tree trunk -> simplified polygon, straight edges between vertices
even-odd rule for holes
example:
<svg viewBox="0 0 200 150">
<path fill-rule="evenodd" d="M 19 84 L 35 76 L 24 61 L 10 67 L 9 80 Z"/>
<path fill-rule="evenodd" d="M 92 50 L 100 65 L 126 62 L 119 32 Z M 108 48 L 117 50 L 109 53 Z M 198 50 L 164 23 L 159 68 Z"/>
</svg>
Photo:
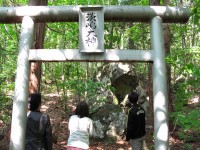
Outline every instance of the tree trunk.
<svg viewBox="0 0 200 150">
<path fill-rule="evenodd" d="M 169 113 L 173 112 L 173 97 L 172 93 L 171 80 L 171 66 L 167 64 L 166 68 L 167 70 L 167 75 L 168 91 L 168 109 Z M 164 43 L 166 54 L 167 55 L 171 54 L 170 53 L 170 39 L 171 41 L 170 32 L 170 28 L 169 24 L 165 24 L 163 25 L 164 29 Z M 169 130 L 172 130 L 172 123 L 173 122 L 169 121 Z M 167 7 L 168 5 L 170 1 L 171 0 L 165 0 L 164 3 Z"/>
<path fill-rule="evenodd" d="M 152 6 L 159 6 L 160 4 L 160 0 L 150 0 L 150 1 L 149 5 Z"/>
<path fill-rule="evenodd" d="M 153 127 L 154 125 L 154 118 L 153 103 L 153 80 L 152 73 L 153 65 L 152 63 L 148 63 L 148 92 L 147 90 L 149 97 L 149 109 L 148 107 L 149 111 L 149 117 L 147 121 L 147 122 L 149 125 L 149 127 L 150 131 L 147 131 L 152 134 L 153 134 L 153 131 L 150 127 Z"/>
<path fill-rule="evenodd" d="M 40 63 L 36 62 L 32 62 L 31 64 L 30 73 L 29 89 L 29 93 L 35 93 L 40 92 L 40 88 L 41 74 L 41 61 Z M 45 27 L 45 23 L 36 23 L 35 25 L 34 40 L 33 49 L 43 49 L 44 37 Z M 48 4 L 48 0 L 29 0 L 29 6 L 46 6 Z"/>
<path fill-rule="evenodd" d="M 170 54 L 170 29 L 169 24 L 165 24 L 163 25 L 164 31 L 164 43 L 166 54 L 166 56 Z M 171 90 L 171 66 L 169 65 L 167 65 L 167 75 L 168 79 L 167 77 L 168 86 L 169 90 L 168 88 L 169 93 L 169 112 L 173 111 L 172 110 L 172 106 L 170 106 L 172 104 L 171 93 L 170 95 L 171 91 L 170 88 Z"/>
</svg>

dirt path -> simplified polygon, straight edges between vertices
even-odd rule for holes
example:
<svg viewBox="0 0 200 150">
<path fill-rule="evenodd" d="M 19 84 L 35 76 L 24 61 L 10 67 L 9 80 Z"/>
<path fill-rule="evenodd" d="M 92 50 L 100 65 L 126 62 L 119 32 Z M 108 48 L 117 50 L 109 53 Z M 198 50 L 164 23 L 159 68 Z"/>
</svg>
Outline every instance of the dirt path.
<svg viewBox="0 0 200 150">
<path fill-rule="evenodd" d="M 68 120 L 71 114 L 73 109 L 75 108 L 75 104 L 73 104 L 71 100 L 68 100 L 67 105 L 67 111 L 65 112 L 61 102 L 59 99 L 59 96 L 55 94 L 48 94 L 50 95 L 45 95 L 44 100 L 42 104 L 41 111 L 46 113 L 50 116 L 53 129 L 53 133 L 57 142 L 53 144 L 53 150 L 66 150 L 67 141 L 69 133 L 67 126 L 68 126 Z M 90 150 L 129 150 L 128 142 L 127 144 L 125 141 L 112 142 L 107 142 L 95 141 L 91 141 L 90 146 Z"/>
</svg>

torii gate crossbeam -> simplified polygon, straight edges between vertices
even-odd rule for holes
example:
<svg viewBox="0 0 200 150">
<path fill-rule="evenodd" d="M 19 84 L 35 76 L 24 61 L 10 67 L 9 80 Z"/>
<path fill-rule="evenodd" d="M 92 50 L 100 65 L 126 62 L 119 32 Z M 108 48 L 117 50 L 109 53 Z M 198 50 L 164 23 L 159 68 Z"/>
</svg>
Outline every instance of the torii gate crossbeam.
<svg viewBox="0 0 200 150">
<path fill-rule="evenodd" d="M 110 22 L 114 21 L 117 22 L 117 21 L 124 22 L 150 22 L 153 17 L 155 16 L 159 16 L 162 18 L 162 22 L 165 23 L 185 23 L 188 21 L 189 17 L 189 9 L 183 7 L 155 6 L 130 6 L 126 5 L 122 6 L 108 5 L 102 6 L 104 9 L 104 20 Z M 21 7 L 0 7 L 0 23 L 21 23 L 24 16 L 29 16 L 33 19 L 35 23 L 40 22 L 38 23 L 47 22 L 78 22 L 79 20 L 79 11 L 80 7 L 88 7 L 86 6 L 23 6 Z"/>
<path fill-rule="evenodd" d="M 168 150 L 168 103 L 167 80 L 165 58 L 164 41 L 162 23 L 186 23 L 189 18 L 189 9 L 176 7 L 152 6 L 101 6 L 104 10 L 104 17 L 105 21 L 138 22 L 145 22 L 150 23 L 151 37 L 151 50 L 122 50 L 107 50 L 103 53 L 96 54 L 90 53 L 91 54 L 80 53 L 76 50 L 54 50 L 48 51 L 48 57 L 44 56 L 45 50 L 40 51 L 31 50 L 33 39 L 34 22 L 71 22 L 73 21 L 78 22 L 80 6 L 29 6 L 25 7 L 0 7 L 0 23 L 22 23 L 22 26 L 20 39 L 17 69 L 15 84 L 15 92 L 13 106 L 11 129 L 10 150 L 24 150 L 25 142 L 26 120 L 26 110 L 28 94 L 29 73 L 30 69 L 29 62 L 32 61 L 118 61 L 116 62 L 125 61 L 144 61 L 153 62 L 153 84 L 154 106 L 154 122 L 155 144 L 155 150 Z"/>
</svg>

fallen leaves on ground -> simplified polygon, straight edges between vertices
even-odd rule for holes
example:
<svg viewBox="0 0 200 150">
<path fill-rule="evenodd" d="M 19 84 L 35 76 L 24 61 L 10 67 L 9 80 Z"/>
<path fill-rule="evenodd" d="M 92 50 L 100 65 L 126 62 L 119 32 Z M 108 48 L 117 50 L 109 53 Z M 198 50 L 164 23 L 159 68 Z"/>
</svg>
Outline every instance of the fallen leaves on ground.
<svg viewBox="0 0 200 150">
<path fill-rule="evenodd" d="M 45 112 L 46 113 L 50 115 L 53 131 L 54 137 L 57 138 L 57 142 L 53 144 L 53 149 L 56 150 L 66 150 L 67 140 L 69 135 L 68 126 L 68 122 L 69 118 L 71 115 L 76 105 L 75 105 L 74 101 L 70 100 L 67 101 L 67 110 L 65 111 L 63 106 L 63 102 L 59 100 L 59 96 L 57 95 L 47 95 L 46 97 L 45 95 L 45 100 L 42 104 L 41 111 Z M 90 144 L 90 150 L 130 150 L 128 143 L 122 140 L 110 143 L 108 143 L 95 141 L 91 141 Z"/>
</svg>

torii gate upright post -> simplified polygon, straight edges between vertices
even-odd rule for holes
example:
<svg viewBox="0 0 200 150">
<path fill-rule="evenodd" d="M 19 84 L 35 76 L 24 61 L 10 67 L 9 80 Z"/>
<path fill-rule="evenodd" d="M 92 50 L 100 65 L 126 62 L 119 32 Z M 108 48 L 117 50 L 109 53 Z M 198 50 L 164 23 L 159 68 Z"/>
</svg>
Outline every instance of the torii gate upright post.
<svg viewBox="0 0 200 150">
<path fill-rule="evenodd" d="M 30 69 L 29 54 L 30 48 L 32 47 L 33 41 L 34 22 L 33 21 L 30 17 L 26 16 L 25 16 L 22 21 L 22 25 L 20 38 L 19 49 L 18 59 L 17 66 L 17 70 L 15 82 L 15 88 L 13 105 L 12 116 L 11 128 L 10 145 L 10 150 L 24 150 L 25 146 L 26 122 L 26 117 L 27 119 L 26 113 L 28 96 L 29 82 Z"/>
<path fill-rule="evenodd" d="M 167 74 L 165 61 L 165 57 L 164 38 L 163 34 L 162 19 L 158 16 L 156 16 L 152 18 L 151 23 L 151 48 L 154 52 L 153 73 L 153 99 L 154 121 L 154 125 L 155 145 L 155 149 L 158 150 L 167 150 L 168 146 L 168 137 L 169 139 L 168 130 L 168 101 L 167 80 Z"/>
</svg>

